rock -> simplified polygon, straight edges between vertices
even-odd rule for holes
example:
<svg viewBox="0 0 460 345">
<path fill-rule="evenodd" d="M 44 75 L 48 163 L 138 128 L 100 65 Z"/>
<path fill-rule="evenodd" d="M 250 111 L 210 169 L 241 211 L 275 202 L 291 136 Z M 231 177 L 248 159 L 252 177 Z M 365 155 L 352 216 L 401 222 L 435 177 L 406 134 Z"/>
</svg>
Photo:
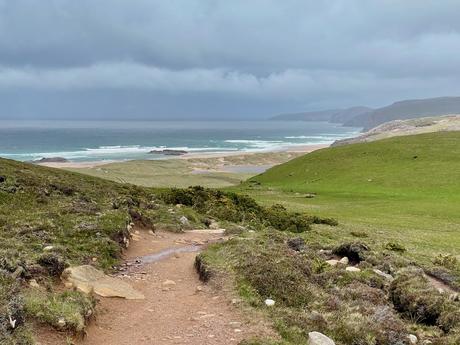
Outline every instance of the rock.
<svg viewBox="0 0 460 345">
<path fill-rule="evenodd" d="M 119 297 L 127 299 L 145 299 L 144 295 L 130 286 L 129 284 L 119 279 L 105 275 L 104 273 L 89 265 L 84 265 L 80 266 L 70 267 L 65 269 L 61 277 L 64 282 L 72 283 L 77 289 L 85 293 L 89 293 L 93 292 L 103 297 Z"/>
<path fill-rule="evenodd" d="M 174 286 L 177 284 L 172 280 L 166 280 L 161 284 L 165 287 L 169 287 Z"/>
<path fill-rule="evenodd" d="M 33 161 L 33 163 L 65 163 L 70 161 L 62 157 L 46 157 L 48 158 L 42 157 L 44 158 L 38 159 Z"/>
<path fill-rule="evenodd" d="M 293 238 L 288 240 L 287 243 L 288 247 L 296 251 L 300 251 L 304 248 L 305 244 L 305 240 L 303 238 L 299 237 L 295 238 Z"/>
<path fill-rule="evenodd" d="M 153 230 L 149 230 L 148 233 L 151 235 L 155 235 L 154 231 Z"/>
<path fill-rule="evenodd" d="M 394 279 L 391 275 L 384 272 L 378 269 L 373 269 L 374 273 L 375 273 L 380 276 L 381 276 L 390 281 L 392 281 Z"/>
<path fill-rule="evenodd" d="M 337 265 L 339 261 L 334 259 L 330 259 L 332 260 L 326 260 L 326 263 L 330 265 L 331 266 L 335 266 Z"/>
<path fill-rule="evenodd" d="M 335 345 L 334 341 L 328 337 L 323 334 L 319 332 L 310 332 L 309 335 L 308 341 L 309 341 L 308 345 Z"/>
<path fill-rule="evenodd" d="M 409 334 L 408 337 L 410 344 L 415 344 L 413 345 L 417 344 L 418 340 L 417 336 L 413 335 L 414 334 Z"/>
<path fill-rule="evenodd" d="M 362 271 L 358 268 L 353 266 L 348 266 L 347 268 L 346 266 L 346 271 L 353 272 L 358 272 Z"/>
<path fill-rule="evenodd" d="M 22 266 L 18 266 L 16 270 L 11 274 L 13 275 L 11 275 L 13 279 L 16 279 L 20 277 L 24 271 L 24 268 Z"/>
<path fill-rule="evenodd" d="M 197 294 L 198 293 L 203 291 L 203 287 L 201 286 L 197 286 L 196 289 Z"/>
<path fill-rule="evenodd" d="M 54 249 L 54 246 L 49 245 L 47 246 L 46 246 L 42 249 L 45 251 L 50 251 Z"/>
<path fill-rule="evenodd" d="M 316 194 L 314 193 L 309 193 L 305 195 L 305 198 L 312 198 L 316 197 Z"/>
<path fill-rule="evenodd" d="M 66 324 L 66 322 L 64 318 L 62 317 L 60 318 L 59 318 L 57 323 L 58 327 L 62 329 L 65 328 Z"/>
<path fill-rule="evenodd" d="M 181 217 L 180 217 L 179 221 L 180 221 L 182 225 L 189 225 L 189 221 L 187 217 L 183 216 Z"/>
<path fill-rule="evenodd" d="M 148 153 L 153 154 L 160 154 L 170 156 L 178 156 L 183 155 L 188 153 L 187 151 L 183 150 L 165 149 L 161 150 L 152 150 Z"/>
<path fill-rule="evenodd" d="M 273 306 L 275 305 L 275 301 L 271 299 L 266 299 L 265 301 L 265 305 L 269 307 Z"/>
<path fill-rule="evenodd" d="M 29 282 L 29 286 L 33 288 L 38 288 L 40 287 L 38 283 L 35 279 L 31 279 Z"/>
<path fill-rule="evenodd" d="M 339 260 L 339 264 L 340 263 L 344 265 L 348 265 L 349 261 L 348 257 L 343 257 L 343 258 Z"/>
<path fill-rule="evenodd" d="M 4 176 L 0 176 L 0 183 L 2 183 L 6 181 L 6 178 Z"/>
</svg>

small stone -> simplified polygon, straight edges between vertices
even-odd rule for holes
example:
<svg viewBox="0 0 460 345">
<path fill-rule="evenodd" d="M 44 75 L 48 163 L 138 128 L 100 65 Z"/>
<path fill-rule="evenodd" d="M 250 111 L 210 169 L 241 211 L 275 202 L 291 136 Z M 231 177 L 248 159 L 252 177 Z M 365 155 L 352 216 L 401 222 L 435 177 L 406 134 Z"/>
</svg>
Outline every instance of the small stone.
<svg viewBox="0 0 460 345">
<path fill-rule="evenodd" d="M 273 306 L 275 305 L 275 301 L 271 299 L 266 299 L 265 301 L 265 305 L 269 307 Z"/>
<path fill-rule="evenodd" d="M 179 221 L 180 221 L 182 225 L 188 225 L 189 223 L 189 221 L 187 217 L 183 216 L 181 217 L 180 217 Z"/>
<path fill-rule="evenodd" d="M 57 324 L 59 328 L 64 328 L 66 326 L 66 322 L 64 318 L 62 316 L 60 319 L 59 317 Z"/>
<path fill-rule="evenodd" d="M 234 329 L 234 332 L 237 333 L 241 333 L 242 331 L 243 330 L 236 328 L 238 329 Z"/>
<path fill-rule="evenodd" d="M 378 269 L 374 269 L 373 271 L 378 275 L 383 277 L 390 281 L 392 281 L 394 279 L 391 275 L 384 272 Z"/>
<path fill-rule="evenodd" d="M 45 251 L 50 251 L 54 249 L 54 246 L 48 245 L 50 246 L 46 246 L 42 249 Z"/>
<path fill-rule="evenodd" d="M 155 235 L 154 231 L 153 230 L 149 230 L 148 233 L 151 235 Z"/>
<path fill-rule="evenodd" d="M 38 283 L 35 279 L 31 279 L 29 282 L 29 286 L 33 288 L 38 288 L 40 287 Z"/>
<path fill-rule="evenodd" d="M 339 261 L 334 259 L 330 259 L 332 260 L 326 260 L 326 263 L 330 265 L 331 266 L 335 266 L 337 265 Z"/>
<path fill-rule="evenodd" d="M 165 287 L 171 286 L 175 286 L 177 284 L 172 280 L 166 280 L 161 284 Z"/>
<path fill-rule="evenodd" d="M 95 257 L 93 257 L 92 260 L 94 262 L 96 262 L 98 259 Z"/>
<path fill-rule="evenodd" d="M 233 304 L 237 304 L 241 302 L 241 299 L 237 299 L 235 298 L 231 300 L 232 305 Z"/>
<path fill-rule="evenodd" d="M 198 293 L 203 291 L 203 287 L 201 286 L 197 286 L 196 289 L 197 294 Z"/>
<path fill-rule="evenodd" d="M 340 263 L 344 265 L 348 265 L 349 261 L 348 257 L 343 257 L 343 258 L 339 260 L 339 264 Z"/>
<path fill-rule="evenodd" d="M 309 335 L 309 345 L 335 345 L 334 341 L 328 337 L 323 334 L 319 332 L 310 332 Z"/>
<path fill-rule="evenodd" d="M 346 271 L 351 272 L 358 272 L 362 271 L 358 268 L 353 266 L 348 266 L 347 268 L 346 266 Z"/>
<path fill-rule="evenodd" d="M 408 337 L 410 344 L 415 344 L 413 345 L 417 344 L 418 340 L 417 336 L 413 335 L 414 334 L 409 334 Z"/>
<path fill-rule="evenodd" d="M 64 285 L 66 288 L 72 288 L 73 287 L 73 283 L 69 282 L 65 282 Z"/>
</svg>

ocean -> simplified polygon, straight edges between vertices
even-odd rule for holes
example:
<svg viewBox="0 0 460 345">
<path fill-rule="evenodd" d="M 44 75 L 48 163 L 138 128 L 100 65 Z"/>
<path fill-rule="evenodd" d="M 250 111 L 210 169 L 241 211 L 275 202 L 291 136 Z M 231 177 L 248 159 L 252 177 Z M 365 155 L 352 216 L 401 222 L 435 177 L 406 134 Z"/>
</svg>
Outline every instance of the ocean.
<svg viewBox="0 0 460 345">
<path fill-rule="evenodd" d="M 261 152 L 279 149 L 290 146 L 298 146 L 314 144 L 329 144 L 335 140 L 354 136 L 359 133 L 360 128 L 352 128 L 326 122 L 250 121 L 39 121 L 0 121 L 0 157 L 24 161 L 30 161 L 48 157 L 62 157 L 74 162 L 107 160 L 160 159 L 165 157 L 157 154 L 148 154 L 152 150 L 173 149 L 204 153 L 218 152 L 247 151 Z"/>
</svg>

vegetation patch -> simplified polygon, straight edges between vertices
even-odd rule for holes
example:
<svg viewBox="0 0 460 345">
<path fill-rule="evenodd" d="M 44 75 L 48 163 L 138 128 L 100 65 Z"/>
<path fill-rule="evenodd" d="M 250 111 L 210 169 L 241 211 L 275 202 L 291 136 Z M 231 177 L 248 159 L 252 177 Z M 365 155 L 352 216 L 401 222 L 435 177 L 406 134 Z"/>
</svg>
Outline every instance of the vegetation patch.
<svg viewBox="0 0 460 345">
<path fill-rule="evenodd" d="M 42 293 L 27 293 L 25 299 L 25 310 L 28 315 L 42 322 L 50 325 L 61 331 L 64 330 L 75 333 L 79 333 L 83 331 L 89 318 L 94 314 L 95 300 L 91 297 L 76 291 L 65 291 L 67 292 L 55 293 L 44 292 Z"/>
<path fill-rule="evenodd" d="M 197 186 L 186 189 L 173 189 L 162 192 L 162 198 L 166 203 L 175 205 L 176 204 L 190 206 L 199 212 L 219 219 L 236 223 L 244 223 L 256 228 L 272 227 L 281 231 L 299 232 L 297 233 L 308 231 L 312 223 L 319 224 L 338 225 L 337 221 L 333 219 L 316 217 L 296 212 L 291 212 L 281 205 L 275 205 L 268 207 L 263 207 L 257 204 L 255 200 L 247 196 L 231 192 L 223 192 L 218 190 L 206 189 L 202 187 Z"/>
<path fill-rule="evenodd" d="M 214 271 L 223 271 L 234 277 L 240 295 L 248 304 L 265 311 L 267 316 L 273 320 L 284 344 L 296 344 L 307 343 L 308 332 L 319 331 L 329 336 L 339 345 L 392 345 L 396 344 L 409 345 L 409 334 L 417 334 L 420 340 L 428 340 L 435 344 L 453 344 L 458 334 L 459 307 L 458 302 L 451 302 L 449 294 L 441 294 L 425 280 L 421 269 L 414 270 L 411 262 L 403 258 L 399 251 L 377 251 L 363 242 L 336 243 L 332 251 L 322 250 L 312 238 L 312 231 L 293 238 L 287 233 L 272 230 L 243 234 L 225 243 L 213 245 L 201 256 L 208 268 Z M 360 271 L 347 271 L 345 265 L 331 266 L 325 262 L 331 255 L 346 256 L 357 265 Z M 269 298 L 275 301 L 275 306 L 267 307 L 263 301 Z"/>
</svg>

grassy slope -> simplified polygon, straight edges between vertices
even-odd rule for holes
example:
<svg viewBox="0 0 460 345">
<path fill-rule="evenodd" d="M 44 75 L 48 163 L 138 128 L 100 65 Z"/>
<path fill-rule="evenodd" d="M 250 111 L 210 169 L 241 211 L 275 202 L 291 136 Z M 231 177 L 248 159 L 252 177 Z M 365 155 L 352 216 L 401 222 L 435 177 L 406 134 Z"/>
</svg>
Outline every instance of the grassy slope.
<svg viewBox="0 0 460 345">
<path fill-rule="evenodd" d="M 393 138 L 371 143 L 351 145 L 320 150 L 275 167 L 260 175 L 253 178 L 239 189 L 250 194 L 263 203 L 281 203 L 292 209 L 309 211 L 319 215 L 338 218 L 344 231 L 339 234 L 329 234 L 333 237 L 346 236 L 352 230 L 366 231 L 375 235 L 383 240 L 395 239 L 407 244 L 415 255 L 430 256 L 444 252 L 460 256 L 460 233 L 458 227 L 460 221 L 460 132 L 448 132 Z M 317 193 L 316 197 L 310 199 L 305 197 L 305 193 Z"/>
<path fill-rule="evenodd" d="M 460 131 L 394 138 L 366 144 L 359 144 L 320 150 L 273 168 L 235 189 L 249 194 L 264 204 L 281 203 L 289 208 L 331 217 L 339 217 L 339 227 L 315 226 L 312 231 L 301 235 L 306 245 L 297 253 L 287 250 L 286 239 L 277 239 L 277 233 L 255 234 L 252 239 L 238 240 L 210 248 L 202 258 L 212 268 L 229 272 L 234 278 L 241 295 L 246 302 L 265 312 L 274 322 L 283 340 L 280 344 L 304 344 L 309 331 L 318 330 L 330 336 L 339 344 L 408 344 L 407 333 L 416 334 L 421 341 L 430 340 L 433 344 L 454 345 L 460 342 L 460 310 L 458 302 L 452 302 L 446 293 L 439 293 L 413 266 L 422 268 L 425 272 L 449 283 L 453 287 L 460 288 L 460 193 Z M 359 264 L 362 272 L 351 276 L 340 267 L 331 268 L 323 262 L 328 258 L 320 249 L 340 248 L 343 243 L 363 242 L 370 248 L 369 257 Z M 446 310 L 451 307 L 449 318 L 437 318 L 438 326 L 446 319 L 455 320 L 454 327 L 444 332 L 425 321 L 417 313 L 431 308 Z M 392 283 L 385 281 L 380 286 L 374 268 L 382 270 L 398 278 Z M 266 298 L 275 298 L 277 307 L 267 310 L 262 302 Z M 272 344 L 263 340 L 248 344 Z M 316 193 L 315 198 L 306 198 L 306 193 Z M 452 261 L 446 262 L 440 254 Z"/>
</svg>

